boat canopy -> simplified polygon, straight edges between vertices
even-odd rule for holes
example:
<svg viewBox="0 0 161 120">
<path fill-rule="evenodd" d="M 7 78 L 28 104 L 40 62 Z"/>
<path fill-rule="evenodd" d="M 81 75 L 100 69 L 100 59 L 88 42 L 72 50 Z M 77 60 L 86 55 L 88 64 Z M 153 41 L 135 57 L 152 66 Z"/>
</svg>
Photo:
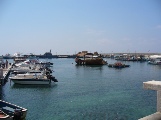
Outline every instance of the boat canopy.
<svg viewBox="0 0 161 120">
<path fill-rule="evenodd" d="M 161 55 L 152 55 L 148 58 L 153 59 L 161 59 Z"/>
</svg>

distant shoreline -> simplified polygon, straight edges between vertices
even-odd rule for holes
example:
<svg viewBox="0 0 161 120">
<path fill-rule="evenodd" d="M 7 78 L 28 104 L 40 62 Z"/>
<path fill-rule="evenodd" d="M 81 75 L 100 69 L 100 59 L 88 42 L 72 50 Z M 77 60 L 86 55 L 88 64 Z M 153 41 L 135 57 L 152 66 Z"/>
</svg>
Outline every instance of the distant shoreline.
<svg viewBox="0 0 161 120">
<path fill-rule="evenodd" d="M 58 58 L 76 58 L 77 56 L 77 54 L 73 54 L 75 55 L 49 55 L 51 56 L 45 55 L 22 55 L 27 58 L 30 56 L 35 56 L 41 59 L 41 58 L 44 59 L 49 58 L 47 59 Z M 148 53 L 150 52 L 146 53 L 123 53 L 119 52 L 121 53 L 99 53 L 104 56 L 113 55 L 123 55 L 124 54 L 137 56 L 144 55 L 161 55 L 161 53 Z M 0 56 L 1 58 L 6 59 L 14 59 L 14 57 L 8 56 L 2 56 L 4 55 Z"/>
</svg>

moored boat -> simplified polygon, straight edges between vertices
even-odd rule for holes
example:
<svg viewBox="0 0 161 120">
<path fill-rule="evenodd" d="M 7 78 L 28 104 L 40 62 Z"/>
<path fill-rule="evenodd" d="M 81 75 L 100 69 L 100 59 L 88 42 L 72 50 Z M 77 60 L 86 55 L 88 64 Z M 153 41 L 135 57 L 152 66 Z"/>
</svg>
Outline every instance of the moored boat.
<svg viewBox="0 0 161 120">
<path fill-rule="evenodd" d="M 103 56 L 102 55 L 97 53 L 97 52 L 92 53 L 88 53 L 88 51 L 83 51 L 78 53 L 76 58 L 75 59 L 75 63 L 76 61 L 77 65 L 103 65 L 107 64 L 107 61 L 103 60 Z"/>
<path fill-rule="evenodd" d="M 27 109 L 25 108 L 23 108 L 14 104 L 12 104 L 8 102 L 1 100 L 0 101 L 0 110 L 1 108 L 0 115 L 0 119 L 3 120 L 21 120 L 25 119 L 25 118 L 27 114 Z"/>
<path fill-rule="evenodd" d="M 79 65 L 103 65 L 107 64 L 107 61 L 103 60 L 103 58 L 99 56 L 87 56 L 89 57 L 85 56 L 84 55 L 84 59 L 81 59 L 77 57 L 75 58 L 75 62 Z"/>
<path fill-rule="evenodd" d="M 25 73 L 27 74 L 18 74 L 12 77 L 9 77 L 11 81 L 12 80 L 15 84 L 19 84 L 34 85 L 48 85 L 52 82 L 50 81 L 58 82 L 56 78 L 55 80 L 55 77 L 51 75 L 36 74 L 31 74 Z"/>
<path fill-rule="evenodd" d="M 156 65 L 161 65 L 161 55 L 152 55 L 151 57 L 150 55 L 150 60 L 148 62 L 149 64 Z"/>
<path fill-rule="evenodd" d="M 75 62 L 79 65 L 103 65 L 107 64 L 107 62 L 101 58 L 88 58 L 83 60 L 78 58 L 75 58 Z"/>
<path fill-rule="evenodd" d="M 131 65 L 122 64 L 121 62 L 117 62 L 113 64 L 109 64 L 108 67 L 117 68 L 122 68 L 129 67 Z"/>
</svg>

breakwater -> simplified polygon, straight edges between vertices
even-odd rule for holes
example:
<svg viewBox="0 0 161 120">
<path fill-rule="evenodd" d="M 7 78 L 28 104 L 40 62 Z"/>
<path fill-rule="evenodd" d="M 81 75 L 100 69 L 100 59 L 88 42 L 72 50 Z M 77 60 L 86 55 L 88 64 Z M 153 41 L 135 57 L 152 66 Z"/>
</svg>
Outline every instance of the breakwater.
<svg viewBox="0 0 161 120">
<path fill-rule="evenodd" d="M 27 58 L 29 57 L 36 56 L 38 58 L 43 58 L 41 59 L 50 58 L 48 59 L 57 58 L 76 58 L 77 56 L 77 54 L 69 55 L 64 55 L 66 54 L 62 55 L 55 55 L 49 54 L 46 54 L 42 55 L 22 55 Z M 132 56 L 138 56 L 142 55 L 143 56 L 148 55 L 146 56 L 155 55 L 161 55 L 161 53 L 99 53 L 103 56 L 102 57 L 106 58 L 104 57 L 109 57 L 113 56 L 127 54 L 125 55 Z M 14 59 L 14 56 L 11 57 L 10 55 L 10 57 L 6 56 L 2 56 L 4 55 L 0 56 L 1 58 L 8 59 Z"/>
</svg>

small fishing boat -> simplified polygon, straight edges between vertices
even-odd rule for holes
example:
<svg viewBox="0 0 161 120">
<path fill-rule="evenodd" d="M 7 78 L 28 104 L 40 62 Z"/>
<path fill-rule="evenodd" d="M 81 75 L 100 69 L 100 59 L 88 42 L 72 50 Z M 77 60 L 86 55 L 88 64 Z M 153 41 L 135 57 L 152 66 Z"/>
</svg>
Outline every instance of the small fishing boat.
<svg viewBox="0 0 161 120">
<path fill-rule="evenodd" d="M 117 62 L 113 64 L 109 64 L 108 67 L 117 68 L 122 68 L 129 67 L 131 65 L 127 65 L 120 63 L 122 62 Z"/>
<path fill-rule="evenodd" d="M 0 110 L 1 108 L 0 113 L 0 119 L 3 120 L 20 120 L 25 119 L 25 118 L 27 114 L 27 109 L 25 108 L 23 108 L 14 104 L 12 104 L 8 102 L 1 100 L 0 101 Z"/>
</svg>

